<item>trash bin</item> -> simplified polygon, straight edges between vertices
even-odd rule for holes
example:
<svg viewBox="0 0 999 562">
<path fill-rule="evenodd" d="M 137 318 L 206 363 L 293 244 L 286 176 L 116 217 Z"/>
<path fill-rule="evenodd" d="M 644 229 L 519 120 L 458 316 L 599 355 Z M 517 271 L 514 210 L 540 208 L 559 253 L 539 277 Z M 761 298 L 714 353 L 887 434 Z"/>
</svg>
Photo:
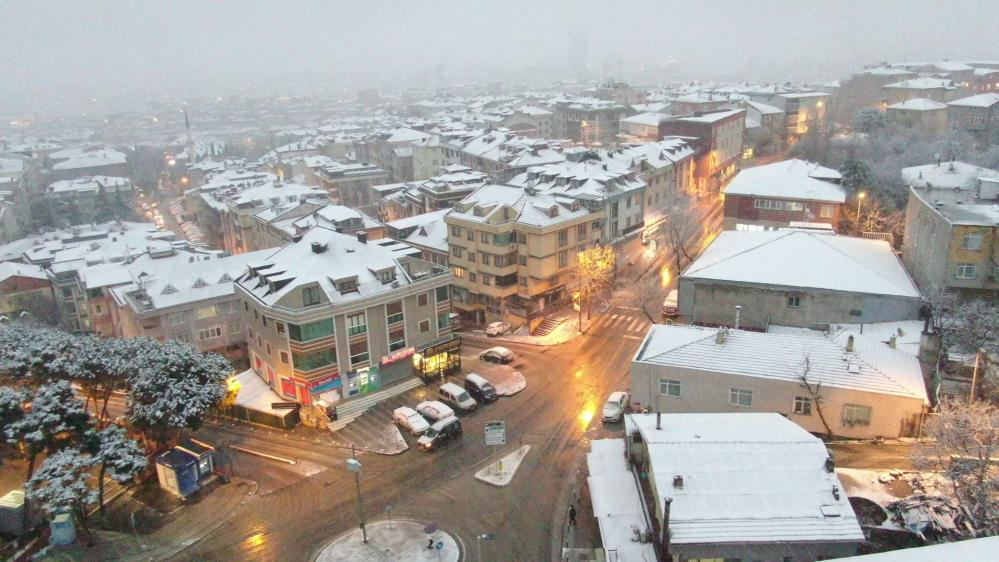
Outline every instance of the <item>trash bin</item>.
<svg viewBox="0 0 999 562">
<path fill-rule="evenodd" d="M 68 513 L 62 513 L 55 516 L 50 523 L 50 544 L 58 546 L 66 546 L 74 543 L 76 538 L 75 525 L 72 516 Z"/>
</svg>

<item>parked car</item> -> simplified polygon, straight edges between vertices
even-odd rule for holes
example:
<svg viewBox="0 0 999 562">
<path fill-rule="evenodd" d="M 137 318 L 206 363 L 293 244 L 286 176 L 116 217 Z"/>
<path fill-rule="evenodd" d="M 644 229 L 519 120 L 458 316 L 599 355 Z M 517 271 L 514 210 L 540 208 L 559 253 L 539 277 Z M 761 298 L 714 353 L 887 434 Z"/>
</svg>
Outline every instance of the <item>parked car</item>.
<svg viewBox="0 0 999 562">
<path fill-rule="evenodd" d="M 627 411 L 629 404 L 629 394 L 622 391 L 612 392 L 603 408 L 602 419 L 603 422 L 616 422 L 621 420 L 623 416 Z"/>
<path fill-rule="evenodd" d="M 475 373 L 470 373 L 465 377 L 464 386 L 467 392 L 477 401 L 481 403 L 487 403 L 492 402 L 498 399 L 498 395 L 493 385 L 483 377 Z"/>
<path fill-rule="evenodd" d="M 429 429 L 430 425 L 416 410 L 404 406 L 394 410 L 392 419 L 396 425 L 407 430 L 414 435 L 418 435 L 422 434 Z"/>
<path fill-rule="evenodd" d="M 454 417 L 449 417 L 435 423 L 418 439 L 418 446 L 423 450 L 428 451 L 436 449 L 452 439 L 460 436 L 462 432 L 461 421 Z"/>
<path fill-rule="evenodd" d="M 674 318 L 678 316 L 678 291 L 673 288 L 667 295 L 663 303 L 662 309 L 662 313 L 665 318 Z"/>
<path fill-rule="evenodd" d="M 505 334 L 510 331 L 511 327 L 509 323 L 505 322 L 493 322 L 488 325 L 484 333 L 488 336 L 499 336 Z"/>
<path fill-rule="evenodd" d="M 509 363 L 515 359 L 515 354 L 507 348 L 496 346 L 488 349 L 479 354 L 479 358 L 485 361 L 504 364 Z"/>
<path fill-rule="evenodd" d="M 417 405 L 416 410 L 418 412 L 432 422 L 436 422 L 455 415 L 454 411 L 449 407 L 440 401 L 425 401 Z"/>
<path fill-rule="evenodd" d="M 444 383 L 439 389 L 439 395 L 443 402 L 453 407 L 463 411 L 472 411 L 476 408 L 478 404 L 469 394 L 466 390 L 454 383 Z"/>
</svg>

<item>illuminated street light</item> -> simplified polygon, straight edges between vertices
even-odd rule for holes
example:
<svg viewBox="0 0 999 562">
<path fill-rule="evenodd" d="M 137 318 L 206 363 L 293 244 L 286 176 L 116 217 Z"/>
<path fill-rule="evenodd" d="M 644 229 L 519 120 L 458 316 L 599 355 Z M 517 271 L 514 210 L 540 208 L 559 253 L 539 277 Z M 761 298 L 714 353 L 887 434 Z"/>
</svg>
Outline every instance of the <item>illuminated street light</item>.
<svg viewBox="0 0 999 562">
<path fill-rule="evenodd" d="M 858 228 L 859 226 L 861 209 L 861 205 L 863 200 L 866 196 L 866 192 L 862 191 L 857 194 L 858 205 L 857 203 L 857 216 Z"/>
</svg>

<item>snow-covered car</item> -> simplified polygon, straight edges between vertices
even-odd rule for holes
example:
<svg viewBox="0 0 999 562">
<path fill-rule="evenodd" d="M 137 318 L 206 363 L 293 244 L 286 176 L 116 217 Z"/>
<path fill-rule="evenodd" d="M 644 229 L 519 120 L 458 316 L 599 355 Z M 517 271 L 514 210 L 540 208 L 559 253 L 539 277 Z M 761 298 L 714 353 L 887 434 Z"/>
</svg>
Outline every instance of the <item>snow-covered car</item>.
<svg viewBox="0 0 999 562">
<path fill-rule="evenodd" d="M 602 422 L 616 422 L 621 420 L 629 405 L 629 394 L 622 391 L 617 391 L 610 394 L 607 401 L 604 406 L 602 414 Z"/>
<path fill-rule="evenodd" d="M 432 422 L 436 422 L 447 418 L 456 416 L 454 411 L 444 403 L 435 400 L 422 402 L 416 406 L 416 411 Z"/>
<path fill-rule="evenodd" d="M 504 364 L 509 363 L 515 359 L 515 354 L 510 350 L 504 347 L 497 346 L 488 349 L 480 353 L 479 358 L 484 361 Z"/>
<path fill-rule="evenodd" d="M 499 336 L 507 333 L 511 328 L 510 324 L 506 322 L 494 322 L 489 324 L 486 328 L 485 333 L 488 336 Z"/>
<path fill-rule="evenodd" d="M 399 427 L 407 430 L 414 435 L 422 435 L 430 426 L 426 419 L 415 410 L 406 406 L 395 409 L 393 412 L 393 422 Z"/>
</svg>

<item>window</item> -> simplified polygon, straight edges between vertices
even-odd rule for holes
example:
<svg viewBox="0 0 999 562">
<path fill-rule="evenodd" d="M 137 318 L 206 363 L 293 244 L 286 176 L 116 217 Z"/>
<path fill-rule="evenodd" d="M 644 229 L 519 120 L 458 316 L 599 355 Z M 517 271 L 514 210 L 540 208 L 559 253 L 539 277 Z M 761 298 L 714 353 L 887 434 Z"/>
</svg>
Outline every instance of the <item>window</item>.
<svg viewBox="0 0 999 562">
<path fill-rule="evenodd" d="M 307 353 L 292 352 L 293 367 L 297 370 L 302 371 L 309 371 L 333 365 L 335 362 L 335 348 L 327 348 Z"/>
<path fill-rule="evenodd" d="M 456 226 L 452 226 L 451 229 L 451 235 L 455 237 L 459 237 L 459 239 L 462 235 L 462 230 L 460 227 Z"/>
<path fill-rule="evenodd" d="M 441 303 L 447 301 L 449 298 L 449 290 L 448 286 L 443 286 L 436 288 L 436 302 Z"/>
<path fill-rule="evenodd" d="M 956 277 L 959 279 L 973 279 L 976 277 L 977 269 L 977 264 L 968 264 L 964 263 L 962 264 L 958 264 L 957 269 Z"/>
<path fill-rule="evenodd" d="M 527 266 L 527 257 L 524 255 L 518 255 L 518 261 L 519 265 Z"/>
<path fill-rule="evenodd" d="M 306 287 L 302 289 L 303 301 L 303 306 L 313 306 L 320 303 L 320 288 L 316 286 L 311 287 Z"/>
<path fill-rule="evenodd" d="M 366 333 L 366 319 L 364 311 L 359 313 L 346 315 L 346 320 L 349 336 L 351 336 Z"/>
<path fill-rule="evenodd" d="M 969 250 L 980 250 L 982 243 L 982 234 L 978 232 L 966 233 L 963 237 L 962 249 Z"/>
<path fill-rule="evenodd" d="M 486 253 L 481 253 L 481 263 L 484 265 L 490 265 L 491 263 L 491 255 Z"/>
<path fill-rule="evenodd" d="M 368 345 L 366 338 L 361 340 L 350 343 L 350 355 L 351 365 L 355 366 L 361 363 L 367 362 L 369 358 Z"/>
<path fill-rule="evenodd" d="M 429 320 L 424 320 L 419 323 L 419 329 L 421 333 L 425 333 L 430 331 L 430 324 Z"/>
<path fill-rule="evenodd" d="M 660 385 L 660 394 L 668 396 L 679 397 L 681 396 L 680 383 L 679 381 L 664 379 L 660 379 L 659 383 Z"/>
<path fill-rule="evenodd" d="M 238 312 L 238 307 L 239 301 L 231 301 L 226 303 L 225 304 L 225 314 L 233 314 Z"/>
<path fill-rule="evenodd" d="M 176 326 L 183 325 L 185 322 L 184 313 L 178 312 L 179 313 L 174 313 L 167 316 L 167 324 L 171 326 Z"/>
<path fill-rule="evenodd" d="M 190 343 L 190 335 L 186 333 L 180 333 L 172 335 L 172 338 L 178 341 L 180 341 L 186 343 Z"/>
<path fill-rule="evenodd" d="M 203 319 L 210 318 L 214 317 L 218 315 L 218 311 L 216 306 L 212 305 L 213 306 L 199 307 L 196 311 L 196 315 L 198 319 Z"/>
<path fill-rule="evenodd" d="M 388 324 L 394 324 L 403 321 L 403 306 L 401 300 L 396 302 L 387 304 L 386 309 L 387 320 Z"/>
<path fill-rule="evenodd" d="M 280 351 L 280 361 L 284 364 L 288 364 L 289 362 L 289 357 L 287 352 L 285 351 Z"/>
<path fill-rule="evenodd" d="M 219 337 L 223 334 L 220 326 L 216 326 L 210 328 L 199 330 L 198 334 L 200 342 L 202 341 Z"/>
<path fill-rule="evenodd" d="M 567 267 L 568 263 L 568 250 L 560 250 L 558 253 L 558 267 L 562 268 Z"/>
<path fill-rule="evenodd" d="M 458 246 L 451 246 L 451 255 L 458 258 L 461 258 L 463 254 L 463 248 Z"/>
<path fill-rule="evenodd" d="M 266 351 L 268 355 L 272 355 L 272 348 L 269 342 L 267 342 L 265 343 L 266 347 Z"/>
<path fill-rule="evenodd" d="M 450 317 L 450 312 L 445 311 L 438 313 L 437 318 L 438 329 L 443 329 L 450 326 L 451 322 Z"/>
<path fill-rule="evenodd" d="M 787 211 L 802 211 L 804 208 L 802 202 L 765 199 L 755 199 L 754 203 L 754 207 L 758 209 L 778 210 Z"/>
<path fill-rule="evenodd" d="M 730 391 L 730 397 L 729 402 L 733 405 L 745 407 L 751 407 L 752 403 L 753 391 L 745 389 L 731 388 Z"/>
<path fill-rule="evenodd" d="M 288 324 L 289 338 L 294 341 L 301 342 L 308 342 L 319 338 L 333 335 L 334 331 L 333 321 L 330 317 L 326 319 L 302 325 Z"/>
<path fill-rule="evenodd" d="M 280 335 L 284 335 L 286 332 L 286 327 L 284 323 L 280 322 L 275 322 L 275 325 L 276 333 Z"/>
<path fill-rule="evenodd" d="M 467 257 L 468 261 L 472 262 L 472 263 L 476 262 L 476 254 L 473 252 L 469 252 Z"/>
<path fill-rule="evenodd" d="M 483 273 L 482 276 L 482 284 L 487 285 L 492 285 L 492 276 L 488 274 Z"/>
<path fill-rule="evenodd" d="M 95 307 L 95 314 L 99 314 L 97 315 L 103 314 L 101 305 L 100 304 L 96 304 Z"/>
<path fill-rule="evenodd" d="M 238 322 L 233 322 L 228 324 L 228 335 L 239 335 L 242 331 L 241 324 Z"/>
<path fill-rule="evenodd" d="M 421 307 L 427 306 L 429 297 L 429 293 L 421 293 L 417 295 L 417 305 Z"/>
<path fill-rule="evenodd" d="M 832 218 L 834 215 L 834 207 L 830 205 L 822 205 L 820 208 L 820 218 Z"/>
<path fill-rule="evenodd" d="M 844 405 L 844 422 L 849 425 L 870 425 L 872 409 L 868 406 L 849 404 Z"/>
<path fill-rule="evenodd" d="M 587 233 L 587 227 L 585 223 L 577 225 L 577 241 L 585 240 Z"/>
<path fill-rule="evenodd" d="M 249 327 L 248 325 L 248 335 L 250 340 L 252 340 L 254 337 L 254 333 L 252 327 Z"/>
<path fill-rule="evenodd" d="M 476 240 L 475 239 L 475 231 L 470 229 L 467 232 L 467 240 L 472 241 Z"/>
<path fill-rule="evenodd" d="M 490 234 L 487 232 L 480 232 L 480 242 L 486 244 L 490 243 Z"/>
<path fill-rule="evenodd" d="M 477 282 L 477 276 L 475 272 L 470 272 L 469 275 L 469 281 L 473 283 Z"/>
<path fill-rule="evenodd" d="M 810 416 L 812 412 L 812 399 L 807 397 L 794 397 L 793 414 Z"/>
<path fill-rule="evenodd" d="M 800 297 L 794 296 L 790 297 L 788 297 L 787 301 L 787 305 L 792 308 L 796 308 L 800 307 Z"/>
<path fill-rule="evenodd" d="M 520 244 L 526 244 L 527 242 L 527 238 L 526 234 L 522 233 L 517 233 L 517 242 Z"/>
<path fill-rule="evenodd" d="M 466 269 L 461 267 L 455 266 L 452 270 L 453 277 L 457 279 L 464 279 L 466 275 Z"/>
<path fill-rule="evenodd" d="M 267 327 L 268 323 L 268 320 L 266 316 L 262 314 L 261 319 L 263 327 Z"/>
<path fill-rule="evenodd" d="M 518 284 L 523 287 L 527 287 L 528 285 L 528 280 L 526 276 L 519 276 L 518 279 Z"/>
<path fill-rule="evenodd" d="M 558 246 L 561 247 L 568 245 L 568 229 L 563 229 L 558 231 L 557 235 L 558 239 Z"/>
<path fill-rule="evenodd" d="M 389 339 L 389 351 L 395 351 L 406 347 L 404 326 L 398 326 L 400 327 L 391 328 L 388 335 Z"/>
<path fill-rule="evenodd" d="M 598 219 L 597 221 L 593 221 L 591 224 L 591 231 L 594 232 L 600 230 L 600 222 Z"/>
</svg>

